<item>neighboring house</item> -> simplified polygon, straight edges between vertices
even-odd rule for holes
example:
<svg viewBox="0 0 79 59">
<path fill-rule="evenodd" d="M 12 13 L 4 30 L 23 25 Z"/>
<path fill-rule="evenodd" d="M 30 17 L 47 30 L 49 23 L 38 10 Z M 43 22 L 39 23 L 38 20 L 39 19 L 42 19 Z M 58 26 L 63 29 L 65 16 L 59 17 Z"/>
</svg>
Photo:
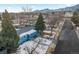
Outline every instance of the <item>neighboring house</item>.
<svg viewBox="0 0 79 59">
<path fill-rule="evenodd" d="M 68 11 L 70 12 L 65 12 L 65 17 L 72 17 L 73 16 L 73 12 Z"/>
<path fill-rule="evenodd" d="M 24 12 L 20 13 L 11 13 L 13 17 L 14 15 L 14 19 L 12 20 L 15 27 L 16 26 L 20 26 L 33 25 L 34 26 L 40 13 L 40 12 L 29 12 L 23 13 Z M 51 12 L 41 12 L 42 16 L 43 15 L 44 20 L 46 23 L 47 25 L 47 23 L 50 19 L 47 18 L 50 17 L 52 18 L 53 17 L 58 17 L 64 15 L 64 13 L 62 12 L 54 12 L 54 14 Z"/>
<path fill-rule="evenodd" d="M 14 25 L 15 24 L 19 24 L 20 26 L 33 25 L 36 23 L 36 18 L 37 20 L 38 16 L 36 13 L 32 13 L 28 12 L 30 13 L 14 13 L 12 14 L 14 17 L 13 21 L 12 19 Z"/>
</svg>

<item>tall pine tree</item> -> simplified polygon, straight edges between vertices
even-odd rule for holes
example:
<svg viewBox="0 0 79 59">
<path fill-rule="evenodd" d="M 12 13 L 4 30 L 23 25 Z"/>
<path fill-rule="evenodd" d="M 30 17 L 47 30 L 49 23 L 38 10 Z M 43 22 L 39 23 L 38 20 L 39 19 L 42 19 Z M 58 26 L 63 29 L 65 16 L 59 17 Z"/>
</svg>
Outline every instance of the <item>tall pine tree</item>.
<svg viewBox="0 0 79 59">
<path fill-rule="evenodd" d="M 35 29 L 36 29 L 38 33 L 42 34 L 43 33 L 43 29 L 44 31 L 46 27 L 45 25 L 45 22 L 42 20 L 44 20 L 42 14 L 40 13 L 38 17 L 37 21 L 35 25 Z"/>
<path fill-rule="evenodd" d="M 2 15 L 2 28 L 1 35 L 2 39 L 0 39 L 0 47 L 3 47 L 8 50 L 7 51 L 9 54 L 12 50 L 17 48 L 18 47 L 18 43 L 19 37 L 16 32 L 16 31 L 12 24 L 10 15 L 6 9 L 5 11 Z"/>
<path fill-rule="evenodd" d="M 73 14 L 72 18 L 71 19 L 72 22 L 77 26 L 79 26 L 79 20 L 78 11 L 75 11 Z"/>
</svg>

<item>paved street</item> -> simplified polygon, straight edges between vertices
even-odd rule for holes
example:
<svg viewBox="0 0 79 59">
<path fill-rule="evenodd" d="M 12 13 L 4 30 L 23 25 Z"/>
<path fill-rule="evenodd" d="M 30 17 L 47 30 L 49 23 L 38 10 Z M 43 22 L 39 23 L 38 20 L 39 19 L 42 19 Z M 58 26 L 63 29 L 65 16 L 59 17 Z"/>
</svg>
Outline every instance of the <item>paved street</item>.
<svg viewBox="0 0 79 59">
<path fill-rule="evenodd" d="M 73 53 L 71 54 L 78 53 L 79 53 L 79 41 L 74 29 L 74 27 L 73 27 L 71 22 L 69 20 L 65 20 L 65 21 L 62 31 L 58 40 L 59 40 L 55 49 L 54 53 L 57 54 L 70 54 Z"/>
</svg>

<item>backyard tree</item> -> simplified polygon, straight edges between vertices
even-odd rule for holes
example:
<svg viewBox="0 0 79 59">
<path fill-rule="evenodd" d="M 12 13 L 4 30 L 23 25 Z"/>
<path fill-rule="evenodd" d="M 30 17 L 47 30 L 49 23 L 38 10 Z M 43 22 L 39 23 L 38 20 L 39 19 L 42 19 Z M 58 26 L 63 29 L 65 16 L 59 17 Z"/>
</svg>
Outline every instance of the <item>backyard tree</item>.
<svg viewBox="0 0 79 59">
<path fill-rule="evenodd" d="M 0 16 L 0 20 L 3 20 L 1 18 L 1 14 Z"/>
<path fill-rule="evenodd" d="M 37 21 L 35 25 L 35 29 L 38 30 L 36 31 L 42 35 L 43 31 L 44 29 L 45 31 L 46 25 L 45 27 L 45 22 L 42 20 L 44 20 L 42 14 L 40 13 L 38 17 Z"/>
<path fill-rule="evenodd" d="M 79 20 L 78 11 L 75 11 L 73 14 L 72 18 L 71 19 L 72 22 L 77 26 L 79 26 Z"/>
<path fill-rule="evenodd" d="M 0 37 L 1 35 L 0 43 L 0 47 L 4 47 L 7 51 L 7 53 L 12 53 L 10 52 L 15 51 L 18 46 L 18 44 L 19 36 L 17 34 L 15 29 L 12 24 L 11 17 L 7 10 L 5 10 L 5 11 L 2 15 L 2 29 L 1 33 Z"/>
<path fill-rule="evenodd" d="M 57 17 L 55 16 L 50 16 L 49 18 L 48 16 L 49 22 L 49 23 L 51 34 L 52 36 L 53 28 L 55 28 L 55 25 L 57 21 Z"/>
</svg>

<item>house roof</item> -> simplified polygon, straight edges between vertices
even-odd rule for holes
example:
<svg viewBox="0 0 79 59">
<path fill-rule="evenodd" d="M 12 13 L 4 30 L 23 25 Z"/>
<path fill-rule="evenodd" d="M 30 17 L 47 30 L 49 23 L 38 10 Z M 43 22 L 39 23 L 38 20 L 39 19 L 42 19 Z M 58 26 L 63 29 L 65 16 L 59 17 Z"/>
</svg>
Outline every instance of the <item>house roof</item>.
<svg viewBox="0 0 79 59">
<path fill-rule="evenodd" d="M 20 33 L 20 37 L 21 37 L 27 34 L 30 34 L 37 31 L 33 29 L 32 29 L 29 31 L 25 32 L 21 34 Z"/>
<path fill-rule="evenodd" d="M 16 29 L 18 35 L 19 35 L 26 32 L 31 30 L 35 28 L 32 26 L 27 26 L 25 27 Z"/>
</svg>

